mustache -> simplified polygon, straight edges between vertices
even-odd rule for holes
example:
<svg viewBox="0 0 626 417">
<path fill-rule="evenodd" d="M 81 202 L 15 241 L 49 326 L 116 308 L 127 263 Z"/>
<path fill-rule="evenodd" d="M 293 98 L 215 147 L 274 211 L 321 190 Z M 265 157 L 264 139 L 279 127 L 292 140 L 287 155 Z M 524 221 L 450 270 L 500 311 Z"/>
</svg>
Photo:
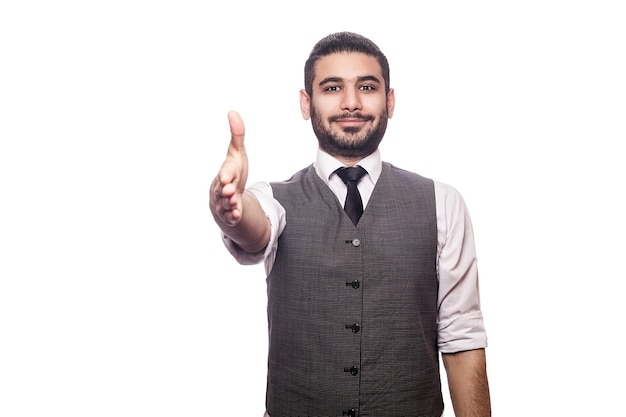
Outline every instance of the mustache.
<svg viewBox="0 0 626 417">
<path fill-rule="evenodd" d="M 359 112 L 351 113 L 346 112 L 340 115 L 337 115 L 329 117 L 329 122 L 336 122 L 337 120 L 344 119 L 359 119 L 365 121 L 371 121 L 375 120 L 374 116 L 370 115 L 365 115 Z"/>
</svg>

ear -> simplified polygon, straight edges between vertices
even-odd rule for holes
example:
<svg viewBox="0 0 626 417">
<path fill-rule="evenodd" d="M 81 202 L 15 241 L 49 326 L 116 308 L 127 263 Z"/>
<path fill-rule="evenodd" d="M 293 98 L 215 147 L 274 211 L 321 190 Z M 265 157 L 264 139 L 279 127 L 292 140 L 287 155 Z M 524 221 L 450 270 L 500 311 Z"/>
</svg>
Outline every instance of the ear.
<svg viewBox="0 0 626 417">
<path fill-rule="evenodd" d="M 301 90 L 300 91 L 300 105 L 302 116 L 307 121 L 310 117 L 310 97 L 304 89 L 303 89 Z"/>
<path fill-rule="evenodd" d="M 390 89 L 387 95 L 387 100 L 388 118 L 391 118 L 393 115 L 395 107 L 395 92 L 393 88 L 390 88 Z"/>
</svg>

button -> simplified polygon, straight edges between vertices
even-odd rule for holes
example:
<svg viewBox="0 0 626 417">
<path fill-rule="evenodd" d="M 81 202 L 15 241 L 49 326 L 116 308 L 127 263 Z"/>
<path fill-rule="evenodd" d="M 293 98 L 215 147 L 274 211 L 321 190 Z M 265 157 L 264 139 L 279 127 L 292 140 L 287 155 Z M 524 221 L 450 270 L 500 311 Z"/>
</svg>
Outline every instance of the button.
<svg viewBox="0 0 626 417">
<path fill-rule="evenodd" d="M 356 247 L 360 246 L 361 242 L 361 239 L 359 238 L 353 238 L 351 242 L 354 247 Z"/>
<path fill-rule="evenodd" d="M 358 280 L 354 280 L 351 282 L 346 282 L 346 286 L 350 286 L 355 289 L 358 289 L 360 286 L 360 281 Z"/>
<path fill-rule="evenodd" d="M 344 368 L 344 372 L 350 372 L 351 375 L 356 376 L 358 373 L 358 368 L 355 366 L 353 366 L 349 368 Z"/>
<path fill-rule="evenodd" d="M 360 325 L 355 323 L 356 324 L 346 324 L 346 328 L 352 330 L 352 332 L 357 333 L 360 331 Z"/>
</svg>

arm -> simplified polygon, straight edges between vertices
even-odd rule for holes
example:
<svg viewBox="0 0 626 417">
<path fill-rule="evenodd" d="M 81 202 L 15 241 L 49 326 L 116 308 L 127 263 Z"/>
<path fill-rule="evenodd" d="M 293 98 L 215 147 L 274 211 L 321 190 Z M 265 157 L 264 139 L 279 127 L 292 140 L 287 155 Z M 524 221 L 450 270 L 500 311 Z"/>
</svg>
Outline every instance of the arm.
<svg viewBox="0 0 626 417">
<path fill-rule="evenodd" d="M 228 115 L 231 132 L 231 139 L 226 158 L 219 172 L 211 184 L 209 204 L 213 217 L 220 229 L 244 250 L 253 253 L 260 251 L 267 245 L 270 237 L 270 224 L 254 194 L 245 190 L 248 171 L 248 162 L 244 144 L 245 128 L 242 120 L 238 113 L 230 111 Z"/>
<path fill-rule="evenodd" d="M 446 371 L 451 398 L 456 417 L 491 417 L 491 411 L 490 397 L 486 367 L 486 360 L 485 349 L 477 349 L 453 353 L 446 353 L 442 354 L 443 361 Z"/>
<path fill-rule="evenodd" d="M 487 340 L 480 304 L 477 263 L 474 237 L 470 217 L 461 195 L 453 187 L 436 182 L 438 242 L 439 310 L 438 327 L 438 344 L 446 371 L 452 404 L 457 417 L 491 417 L 490 397 L 486 371 L 485 349 Z"/>
</svg>

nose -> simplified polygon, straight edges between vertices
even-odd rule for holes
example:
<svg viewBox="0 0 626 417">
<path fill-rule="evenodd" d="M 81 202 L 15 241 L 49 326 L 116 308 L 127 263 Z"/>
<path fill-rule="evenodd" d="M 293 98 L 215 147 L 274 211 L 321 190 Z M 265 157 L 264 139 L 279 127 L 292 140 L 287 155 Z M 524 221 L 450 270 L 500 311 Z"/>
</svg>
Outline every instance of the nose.
<svg viewBox="0 0 626 417">
<path fill-rule="evenodd" d="M 362 107 L 361 101 L 357 89 L 350 87 L 343 90 L 342 102 L 341 103 L 342 110 L 346 110 L 351 112 L 353 111 L 360 110 Z"/>
</svg>

